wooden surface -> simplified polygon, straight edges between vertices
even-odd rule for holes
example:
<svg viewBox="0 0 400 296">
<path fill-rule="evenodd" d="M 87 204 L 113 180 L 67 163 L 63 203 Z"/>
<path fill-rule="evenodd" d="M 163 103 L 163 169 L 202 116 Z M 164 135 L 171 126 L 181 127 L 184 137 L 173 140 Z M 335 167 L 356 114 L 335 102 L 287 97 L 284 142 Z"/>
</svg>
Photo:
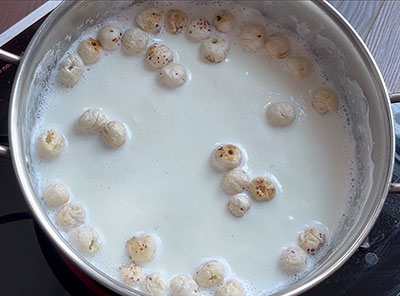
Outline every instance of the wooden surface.
<svg viewBox="0 0 400 296">
<path fill-rule="evenodd" d="M 25 16 L 47 1 L 43 0 L 36 1 L 38 0 L 0 0 L 0 33 L 1 33 L 24 17 Z"/>
<path fill-rule="evenodd" d="M 400 10 L 400 1 L 371 1 L 367 0 L 361 1 L 337 0 L 333 0 L 329 1 L 353 26 L 359 33 L 367 45 L 377 62 L 383 75 L 389 91 L 394 92 L 400 92 L 400 73 L 399 69 L 400 65 L 400 26 L 399 22 Z"/>
<path fill-rule="evenodd" d="M 378 1 L 364 0 L 360 1 L 350 0 L 330 0 L 329 2 L 342 13 L 359 33 L 366 43 L 376 60 L 384 77 L 389 90 L 393 92 L 397 91 L 400 92 L 400 71 L 398 70 L 400 66 L 400 26 L 399 22 L 400 10 L 400 1 L 394 1 L 384 0 Z M 10 1 L 0 0 L 0 33 L 6 29 L 45 2 L 44 0 L 34 1 L 36 0 L 24 1 L 20 0 L 16 1 Z"/>
</svg>

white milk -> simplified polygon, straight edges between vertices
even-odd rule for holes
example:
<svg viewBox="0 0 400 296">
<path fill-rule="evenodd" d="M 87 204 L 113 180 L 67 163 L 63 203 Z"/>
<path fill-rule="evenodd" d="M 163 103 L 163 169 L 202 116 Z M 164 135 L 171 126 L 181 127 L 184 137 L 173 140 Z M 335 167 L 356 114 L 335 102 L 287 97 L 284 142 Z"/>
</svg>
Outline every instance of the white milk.
<svg viewBox="0 0 400 296">
<path fill-rule="evenodd" d="M 183 2 L 161 5 L 185 10 L 190 18 L 205 17 L 210 20 L 221 5 L 237 17 L 236 31 L 224 36 L 232 42 L 228 58 L 222 64 L 210 64 L 202 59 L 199 52 L 200 44 L 188 41 L 185 34 L 173 35 L 163 31 L 154 39 L 170 47 L 175 52 L 175 61 L 185 66 L 191 77 L 180 89 L 167 89 L 158 82 L 157 71 L 148 70 L 143 56 L 125 56 L 120 49 L 104 54 L 100 62 L 87 68 L 83 80 L 70 90 L 58 85 L 54 76 L 35 136 L 42 130 L 53 128 L 64 133 L 68 143 L 65 150 L 58 159 L 48 162 L 37 159 L 36 169 L 42 185 L 57 182 L 65 183 L 72 192 L 71 201 L 82 203 L 88 212 L 87 223 L 97 228 L 103 237 L 103 248 L 88 261 L 119 280 L 118 267 L 130 263 L 124 243 L 134 235 L 143 232 L 151 234 L 158 238 L 157 254 L 154 260 L 144 266 L 145 273 L 162 272 L 168 278 L 181 273 L 192 274 L 197 267 L 208 259 L 221 259 L 226 265 L 228 278 L 236 277 L 246 285 L 248 296 L 285 286 L 292 279 L 279 269 L 278 258 L 283 248 L 296 244 L 299 233 L 309 225 L 322 224 L 332 232 L 340 221 L 350 194 L 350 171 L 349 160 L 353 157 L 355 144 L 345 120 L 343 101 L 339 112 L 321 115 L 311 108 L 311 96 L 316 89 L 331 85 L 324 79 L 320 68 L 314 61 L 312 74 L 304 80 L 293 80 L 286 71 L 286 60 L 279 61 L 266 57 L 263 50 L 253 53 L 244 52 L 238 44 L 237 35 L 241 22 L 250 21 L 265 25 L 268 34 L 282 28 L 267 21 L 259 12 L 226 2 L 217 6 Z M 242 218 L 234 218 L 227 209 L 228 195 L 221 190 L 222 174 L 210 166 L 210 156 L 219 143 L 232 143 L 241 147 L 246 155 L 242 165 L 254 177 L 266 175 L 274 179 L 279 189 L 273 201 L 262 203 L 252 202 L 249 212 Z M 98 135 L 80 131 L 76 122 L 86 108 L 103 108 L 111 120 L 119 120 L 127 125 L 130 137 L 121 149 L 113 150 L 106 148 Z M 265 115 L 268 104 L 285 100 L 296 106 L 298 117 L 289 128 L 276 128 L 269 125 Z M 108 21 L 126 30 L 132 27 L 134 16 L 142 8 L 135 7 Z M 290 33 L 291 55 L 302 55 L 313 59 L 304 43 L 296 36 Z M 80 40 L 90 36 L 95 37 L 99 26 L 88 31 Z M 75 51 L 79 41 L 69 51 Z"/>
</svg>

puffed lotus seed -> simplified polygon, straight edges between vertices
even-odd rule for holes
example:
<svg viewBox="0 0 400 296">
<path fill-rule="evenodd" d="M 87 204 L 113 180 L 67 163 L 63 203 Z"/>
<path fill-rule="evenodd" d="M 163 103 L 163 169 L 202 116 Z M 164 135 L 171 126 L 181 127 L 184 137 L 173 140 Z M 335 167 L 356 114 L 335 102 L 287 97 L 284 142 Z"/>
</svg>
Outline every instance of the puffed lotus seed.
<svg viewBox="0 0 400 296">
<path fill-rule="evenodd" d="M 220 262 L 216 261 L 211 261 L 199 268 L 196 272 L 194 276 L 194 279 L 200 287 L 210 287 L 216 285 L 220 283 L 224 280 L 225 273 L 223 265 Z"/>
<path fill-rule="evenodd" d="M 313 227 L 309 228 L 300 234 L 298 239 L 299 245 L 302 249 L 311 255 L 315 255 L 315 254 L 320 248 L 324 246 L 326 239 L 326 235 L 322 232 L 316 228 Z"/>
<path fill-rule="evenodd" d="M 298 248 L 290 248 L 283 251 L 280 256 L 279 261 L 281 269 L 290 275 L 293 275 L 300 272 L 305 268 L 307 261 L 306 255 L 305 255 L 304 251 Z"/>
<path fill-rule="evenodd" d="M 97 232 L 94 228 L 90 227 L 82 226 L 83 227 L 76 228 L 72 230 L 70 236 L 71 242 L 75 245 L 78 250 L 84 254 L 88 255 L 92 255 L 94 254 L 100 249 L 101 245 L 100 238 Z"/>
<path fill-rule="evenodd" d="M 173 52 L 166 46 L 165 45 L 153 44 L 148 50 L 146 57 L 146 59 L 150 67 L 154 69 L 159 69 L 173 62 Z"/>
<path fill-rule="evenodd" d="M 249 52 L 253 52 L 265 46 L 265 44 L 267 40 L 265 29 L 260 25 L 252 23 L 249 23 L 242 26 L 240 31 L 239 36 L 240 43 L 243 49 Z"/>
<path fill-rule="evenodd" d="M 163 85 L 168 86 L 166 87 L 174 88 L 182 86 L 185 83 L 186 79 L 186 72 L 185 68 L 181 65 L 175 63 L 171 63 L 161 68 L 160 73 L 159 71 L 159 76 Z"/>
<path fill-rule="evenodd" d="M 174 277 L 170 282 L 170 288 L 172 296 L 194 296 L 198 294 L 199 292 L 199 287 L 197 283 L 192 279 L 188 277 L 183 275 L 181 275 Z"/>
<path fill-rule="evenodd" d="M 241 284 L 241 283 L 236 280 L 230 280 L 225 282 L 223 286 L 218 289 L 215 295 L 218 296 L 243 296 L 243 288 Z"/>
<path fill-rule="evenodd" d="M 212 33 L 212 29 L 211 25 L 207 19 L 201 18 L 196 18 L 191 21 L 188 27 L 188 29 L 187 34 L 189 39 L 195 42 L 200 42 L 202 41 L 210 38 Z"/>
<path fill-rule="evenodd" d="M 188 24 L 188 17 L 185 12 L 181 11 L 183 10 L 172 9 L 167 12 L 166 17 L 165 23 L 166 25 L 166 30 L 170 33 L 175 34 L 179 34 L 184 31 Z"/>
<path fill-rule="evenodd" d="M 222 146 L 215 150 L 214 154 L 213 159 L 214 164 L 219 168 L 223 169 L 228 170 L 238 167 L 241 163 L 242 159 L 242 152 L 237 146 L 228 144 L 230 145 L 226 145 Z"/>
<path fill-rule="evenodd" d="M 161 9 L 155 6 L 152 6 L 147 8 L 139 14 L 136 18 L 136 22 L 139 27 L 144 31 L 149 33 L 156 34 L 160 33 L 162 26 L 162 17 L 163 17 Z"/>
<path fill-rule="evenodd" d="M 276 58 L 277 59 L 283 59 L 287 57 L 290 53 L 290 46 L 288 38 L 283 34 L 278 32 L 279 33 L 273 33 L 268 39 L 265 46 L 267 54 L 268 55 Z"/>
<path fill-rule="evenodd" d="M 168 288 L 168 283 L 166 279 L 159 273 L 154 273 L 147 276 L 146 277 L 143 283 L 143 287 L 146 292 L 153 296 L 160 296 L 165 295 Z"/>
<path fill-rule="evenodd" d="M 293 57 L 289 57 L 287 61 L 287 63 L 288 71 L 291 77 L 298 79 L 306 77 L 310 75 L 312 66 L 310 61 L 307 59 L 303 57 L 299 56 L 295 56 Z"/>
<path fill-rule="evenodd" d="M 232 31 L 234 27 L 235 21 L 234 16 L 228 12 L 226 11 L 222 11 L 214 16 L 213 20 L 213 24 L 217 31 L 224 33 L 228 33 Z"/>
<path fill-rule="evenodd" d="M 72 203 L 66 203 L 61 209 L 58 213 L 56 217 L 56 224 L 60 226 L 67 227 L 72 227 L 77 226 L 83 224 L 83 223 L 85 219 L 85 213 L 84 209 L 80 204 Z"/>
<path fill-rule="evenodd" d="M 125 53 L 129 55 L 135 55 L 140 53 L 146 50 L 147 46 L 148 46 L 149 38 L 147 34 L 141 30 L 137 28 L 133 28 L 128 30 L 123 34 L 122 39 L 121 45 L 124 52 Z"/>
<path fill-rule="evenodd" d="M 117 49 L 118 47 L 118 41 L 121 39 L 122 35 L 122 31 L 120 28 L 113 26 L 105 26 L 98 32 L 97 37 L 96 37 L 100 44 L 103 49 L 107 51 L 113 51 Z"/>
<path fill-rule="evenodd" d="M 143 279 L 144 277 L 142 273 L 142 268 L 134 262 L 130 262 L 132 263 L 127 267 L 120 267 L 119 270 L 122 281 L 126 284 L 130 286 L 135 286 L 139 284 Z"/>
<path fill-rule="evenodd" d="M 130 257 L 134 262 L 139 263 L 144 263 L 150 261 L 154 258 L 155 254 L 156 248 L 155 242 L 152 236 L 148 235 L 143 235 L 141 236 L 132 238 L 126 242 L 126 247 L 130 256 Z"/>
<path fill-rule="evenodd" d="M 241 217 L 249 210 L 250 206 L 250 199 L 244 194 L 237 194 L 232 197 L 228 202 L 228 208 L 232 215 L 236 217 Z"/>
<path fill-rule="evenodd" d="M 266 112 L 266 116 L 270 124 L 271 124 L 278 127 L 282 127 L 289 126 L 295 120 L 296 116 L 296 111 L 294 107 L 289 103 L 285 102 L 277 102 L 279 103 L 274 103 L 269 106 Z"/>
<path fill-rule="evenodd" d="M 87 66 L 95 63 L 99 61 L 101 57 L 102 49 L 99 42 L 92 38 L 88 38 L 90 39 L 83 40 L 79 45 L 77 51 L 79 55 Z"/>
<path fill-rule="evenodd" d="M 312 100 L 312 105 L 314 109 L 318 112 L 322 114 L 326 114 L 328 112 L 337 108 L 337 99 L 336 94 L 332 91 L 328 89 L 320 89 L 315 92 L 315 93 Z"/>
<path fill-rule="evenodd" d="M 59 81 L 64 85 L 68 87 L 72 87 L 77 84 L 83 75 L 84 69 L 84 63 L 80 57 L 76 54 L 70 54 L 65 58 L 63 59 L 59 66 Z"/>
<path fill-rule="evenodd" d="M 105 113 L 100 109 L 88 109 L 80 116 L 79 121 L 79 125 L 82 129 L 87 130 L 93 132 L 97 132 L 101 130 L 105 125 L 107 122 L 107 117 Z"/>
<path fill-rule="evenodd" d="M 51 184 L 47 186 L 46 186 L 43 191 L 43 200 L 47 206 L 52 207 L 57 207 L 62 205 L 69 201 L 69 192 L 67 188 L 62 184 Z"/>
<path fill-rule="evenodd" d="M 270 179 L 269 179 L 265 177 L 257 177 L 252 180 L 249 187 L 249 191 L 254 200 L 259 201 L 269 201 L 273 199 L 275 195 L 276 191 L 275 186 Z"/>
<path fill-rule="evenodd" d="M 120 147 L 125 143 L 126 139 L 126 130 L 125 125 L 121 123 L 116 121 L 112 121 L 107 123 L 104 127 L 101 132 L 104 140 L 109 147 L 114 149 Z"/>
<path fill-rule="evenodd" d="M 50 158 L 54 158 L 60 155 L 60 154 L 64 148 L 64 140 L 63 135 L 56 131 L 51 129 L 44 132 L 38 137 L 38 141 L 37 143 L 39 152 L 42 157 L 50 159 Z"/>
<path fill-rule="evenodd" d="M 223 178 L 222 183 L 222 187 L 225 192 L 229 194 L 235 194 L 240 193 L 248 189 L 248 188 L 250 184 L 250 177 L 247 172 L 241 169 L 234 169 L 229 171 L 228 171 Z"/>
<path fill-rule="evenodd" d="M 221 38 L 211 38 L 211 39 L 203 41 L 202 45 L 201 46 L 201 51 L 204 57 L 209 61 L 213 63 L 219 63 L 223 61 L 224 61 L 228 54 L 229 48 L 229 41 L 226 40 Z"/>
</svg>

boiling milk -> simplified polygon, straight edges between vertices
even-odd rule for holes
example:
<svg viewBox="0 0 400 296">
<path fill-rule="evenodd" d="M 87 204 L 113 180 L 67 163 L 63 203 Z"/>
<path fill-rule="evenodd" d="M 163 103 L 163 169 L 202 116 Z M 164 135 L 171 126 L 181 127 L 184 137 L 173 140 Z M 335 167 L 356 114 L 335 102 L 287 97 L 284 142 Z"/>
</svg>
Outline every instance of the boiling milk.
<svg viewBox="0 0 400 296">
<path fill-rule="evenodd" d="M 51 161 L 41 161 L 35 154 L 37 175 L 41 186 L 57 182 L 65 183 L 71 192 L 71 201 L 82 203 L 87 211 L 87 223 L 95 227 L 101 234 L 103 241 L 102 249 L 88 261 L 119 280 L 118 266 L 130 264 L 124 243 L 135 234 L 150 233 L 158 239 L 157 252 L 154 260 L 144 266 L 145 273 L 160 272 L 169 278 L 177 274 L 192 274 L 197 267 L 209 259 L 220 259 L 226 264 L 227 278 L 237 278 L 243 282 L 249 295 L 272 292 L 293 280 L 279 269 L 278 258 L 283 248 L 295 245 L 299 233 L 310 225 L 324 225 L 332 233 L 340 221 L 350 194 L 350 171 L 349 160 L 353 157 L 355 144 L 346 124 L 343 102 L 338 112 L 321 115 L 311 108 L 311 96 L 316 89 L 330 85 L 302 40 L 265 19 L 259 12 L 229 2 L 201 4 L 183 1 L 159 4 L 165 9 L 180 8 L 191 18 L 204 16 L 210 20 L 219 9 L 228 9 L 237 19 L 235 31 L 223 36 L 231 41 L 229 56 L 220 64 L 207 63 L 199 53 L 200 44 L 188 41 L 185 34 L 171 35 L 164 30 L 150 41 L 166 44 L 175 52 L 175 62 L 183 64 L 189 73 L 189 80 L 179 89 L 167 89 L 159 83 L 157 73 L 146 66 L 144 55 L 125 56 L 120 49 L 104 54 L 97 64 L 87 67 L 83 79 L 73 88 L 60 87 L 53 72 L 53 82 L 48 90 L 32 142 L 41 131 L 52 128 L 63 133 L 67 140 L 66 148 L 58 159 Z M 245 154 L 241 167 L 249 171 L 252 177 L 265 175 L 273 179 L 278 188 L 276 196 L 272 201 L 263 203 L 252 202 L 250 209 L 243 218 L 235 218 L 229 212 L 226 205 L 230 197 L 221 190 L 223 173 L 212 168 L 209 157 L 220 143 L 231 143 L 239 146 Z M 289 34 L 292 55 L 302 55 L 314 60 L 311 76 L 302 80 L 293 80 L 286 71 L 286 60 L 280 61 L 267 57 L 262 49 L 255 53 L 243 52 L 237 40 L 240 24 L 247 21 L 265 25 L 268 35 L 277 30 Z M 129 130 L 129 138 L 122 148 L 114 150 L 105 147 L 99 136 L 80 131 L 76 122 L 86 108 L 103 108 L 110 120 L 117 120 L 125 123 Z M 266 120 L 266 109 L 269 104 L 277 101 L 289 101 L 297 108 L 297 120 L 288 128 L 271 127 Z M 89 29 L 68 51 L 73 53 L 80 41 L 96 34 L 105 23 L 114 24 L 125 30 L 131 28 L 135 15 L 143 8 L 135 6 L 100 25 Z M 52 218 L 56 213 L 48 211 Z"/>
</svg>

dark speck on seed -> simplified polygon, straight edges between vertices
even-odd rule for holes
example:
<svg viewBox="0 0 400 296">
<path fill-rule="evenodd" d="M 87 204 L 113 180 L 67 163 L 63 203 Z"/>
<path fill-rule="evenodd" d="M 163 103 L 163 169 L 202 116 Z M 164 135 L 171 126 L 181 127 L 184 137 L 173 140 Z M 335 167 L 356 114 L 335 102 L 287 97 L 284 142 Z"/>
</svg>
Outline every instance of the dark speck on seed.
<svg viewBox="0 0 400 296">
<path fill-rule="evenodd" d="M 256 37 L 260 38 L 263 36 L 259 35 Z"/>
<path fill-rule="evenodd" d="M 232 152 L 234 151 L 230 150 L 227 152 L 231 155 L 234 153 Z"/>
<path fill-rule="evenodd" d="M 217 17 L 217 21 L 220 21 L 222 18 L 219 14 Z"/>
<path fill-rule="evenodd" d="M 110 30 L 110 32 L 115 32 L 112 30 Z"/>
</svg>

